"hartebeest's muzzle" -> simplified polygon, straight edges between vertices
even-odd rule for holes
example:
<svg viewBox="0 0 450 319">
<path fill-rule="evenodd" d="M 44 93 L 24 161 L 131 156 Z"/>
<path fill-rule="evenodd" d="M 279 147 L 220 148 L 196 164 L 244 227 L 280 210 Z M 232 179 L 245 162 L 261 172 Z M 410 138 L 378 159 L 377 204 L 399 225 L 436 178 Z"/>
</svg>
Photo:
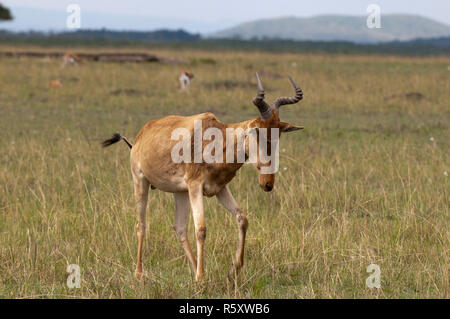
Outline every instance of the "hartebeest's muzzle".
<svg viewBox="0 0 450 319">
<path fill-rule="evenodd" d="M 274 186 L 275 175 L 273 174 L 260 174 L 259 177 L 259 182 L 260 186 L 265 192 L 269 192 L 273 190 Z"/>
</svg>

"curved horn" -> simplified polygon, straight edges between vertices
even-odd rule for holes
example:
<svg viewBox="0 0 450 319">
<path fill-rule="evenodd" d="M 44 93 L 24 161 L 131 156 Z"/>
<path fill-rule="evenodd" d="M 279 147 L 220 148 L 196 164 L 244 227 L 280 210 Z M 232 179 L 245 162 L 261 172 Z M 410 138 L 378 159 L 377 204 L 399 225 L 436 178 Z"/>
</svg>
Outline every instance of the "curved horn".
<svg viewBox="0 0 450 319">
<path fill-rule="evenodd" d="M 280 106 L 285 105 L 298 103 L 303 97 L 303 93 L 300 87 L 298 87 L 296 83 L 294 81 L 290 76 L 288 76 L 290 81 L 295 89 L 296 93 L 295 97 L 281 97 L 275 100 L 273 104 L 273 108 L 275 109 L 277 113 Z"/>
<path fill-rule="evenodd" d="M 258 73 L 256 73 L 257 83 L 257 95 L 253 100 L 254 105 L 258 107 L 260 113 L 263 120 L 266 120 L 272 116 L 272 110 L 269 104 L 266 102 L 264 100 L 265 93 L 260 80 Z"/>
</svg>

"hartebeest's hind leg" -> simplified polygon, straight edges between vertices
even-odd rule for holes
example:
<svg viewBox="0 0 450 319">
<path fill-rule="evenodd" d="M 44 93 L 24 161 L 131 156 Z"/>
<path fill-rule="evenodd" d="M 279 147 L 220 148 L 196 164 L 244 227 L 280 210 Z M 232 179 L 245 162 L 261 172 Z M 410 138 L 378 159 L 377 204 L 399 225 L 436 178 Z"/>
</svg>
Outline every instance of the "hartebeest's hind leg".
<svg viewBox="0 0 450 319">
<path fill-rule="evenodd" d="M 203 254 L 204 248 L 204 244 L 206 237 L 206 229 L 204 217 L 203 192 L 203 185 L 200 183 L 195 183 L 190 185 L 189 186 L 189 198 L 192 210 L 196 237 L 197 249 L 197 258 L 196 281 L 201 281 L 204 277 Z"/>
<path fill-rule="evenodd" d="M 145 231 L 146 227 L 145 222 L 146 208 L 148 199 L 148 195 L 149 183 L 146 179 L 141 172 L 136 172 L 132 171 L 134 186 L 135 197 L 138 215 L 137 233 L 138 241 L 138 246 L 137 263 L 136 267 L 135 274 L 136 279 L 141 280 L 143 275 L 142 262 L 142 253 L 143 243 L 145 235 Z"/>
<path fill-rule="evenodd" d="M 229 211 L 234 214 L 237 220 L 239 228 L 238 245 L 236 253 L 235 259 L 229 272 L 228 277 L 231 280 L 238 274 L 243 265 L 244 261 L 244 249 L 245 243 L 246 233 L 248 226 L 248 221 L 244 212 L 239 208 L 227 185 L 216 195 L 222 205 Z"/>
<path fill-rule="evenodd" d="M 179 193 L 174 193 L 174 196 L 176 205 L 176 209 L 174 221 L 174 228 L 186 254 L 192 266 L 194 273 L 196 273 L 197 267 L 197 262 L 194 256 L 189 243 L 187 236 L 187 220 L 190 208 L 189 196 L 187 192 L 183 192 Z"/>
</svg>

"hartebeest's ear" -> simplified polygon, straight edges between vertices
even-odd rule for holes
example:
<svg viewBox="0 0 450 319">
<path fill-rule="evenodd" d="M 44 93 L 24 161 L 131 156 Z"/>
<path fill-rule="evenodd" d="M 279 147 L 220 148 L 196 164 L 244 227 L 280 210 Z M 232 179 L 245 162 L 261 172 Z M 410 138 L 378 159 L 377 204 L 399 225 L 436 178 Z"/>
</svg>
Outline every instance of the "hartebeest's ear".
<svg viewBox="0 0 450 319">
<path fill-rule="evenodd" d="M 289 123 L 285 122 L 280 122 L 279 125 L 280 131 L 284 133 L 300 130 L 305 128 L 303 126 L 299 126 L 293 125 Z"/>
</svg>

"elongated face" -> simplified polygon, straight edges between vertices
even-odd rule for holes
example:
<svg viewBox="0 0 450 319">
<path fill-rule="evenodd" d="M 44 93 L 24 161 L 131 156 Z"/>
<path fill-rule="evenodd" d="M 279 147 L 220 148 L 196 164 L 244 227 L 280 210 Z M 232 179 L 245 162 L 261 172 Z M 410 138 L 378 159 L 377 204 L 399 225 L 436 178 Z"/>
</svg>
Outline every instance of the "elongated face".
<svg viewBox="0 0 450 319">
<path fill-rule="evenodd" d="M 277 113 L 274 110 L 272 116 L 266 120 L 259 118 L 256 120 L 258 129 L 258 136 L 257 140 L 258 146 L 258 152 L 257 161 L 253 164 L 259 175 L 259 185 L 264 191 L 269 192 L 273 190 L 275 182 L 276 163 L 274 162 L 279 154 L 275 154 L 279 151 L 278 145 L 278 141 L 281 136 L 281 133 L 285 133 L 303 129 L 303 127 L 294 125 L 280 121 Z M 273 135 L 277 133 L 277 137 Z"/>
<path fill-rule="evenodd" d="M 260 118 L 254 121 L 259 129 L 258 135 L 264 138 L 258 138 L 258 149 L 266 150 L 266 157 L 262 158 L 261 153 L 258 151 L 258 159 L 254 165 L 258 171 L 259 175 L 259 183 L 262 189 L 267 192 L 273 190 L 275 178 L 274 174 L 276 171 L 278 163 L 274 163 L 278 158 L 278 139 L 283 132 L 291 132 L 304 128 L 302 127 L 293 125 L 285 122 L 281 122 L 279 118 L 279 108 L 284 105 L 295 104 L 299 102 L 303 97 L 303 93 L 291 77 L 288 78 L 295 90 L 295 97 L 283 97 L 277 98 L 271 106 L 264 100 L 265 96 L 265 92 L 259 77 L 258 73 L 256 73 L 257 83 L 257 94 L 252 103 L 257 107 L 260 113 Z M 271 169 L 266 170 L 267 166 Z M 276 133 L 276 140 L 274 137 Z M 261 134 L 265 132 L 265 135 Z"/>
</svg>

